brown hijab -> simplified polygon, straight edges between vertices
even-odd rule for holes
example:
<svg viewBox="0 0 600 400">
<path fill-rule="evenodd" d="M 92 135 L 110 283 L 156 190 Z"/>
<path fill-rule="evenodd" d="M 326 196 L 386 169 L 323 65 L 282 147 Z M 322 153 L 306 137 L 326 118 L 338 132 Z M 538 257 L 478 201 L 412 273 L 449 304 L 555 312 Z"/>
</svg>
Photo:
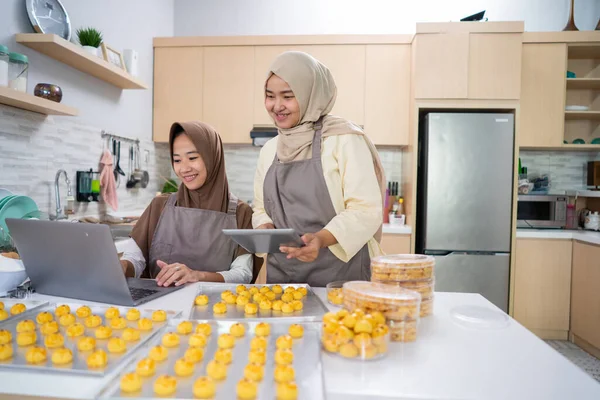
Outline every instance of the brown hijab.
<svg viewBox="0 0 600 400">
<path fill-rule="evenodd" d="M 296 51 L 289 51 L 281 54 L 273 61 L 268 73 L 267 80 L 274 74 L 287 82 L 294 94 L 300 106 L 300 120 L 297 126 L 287 129 L 278 129 L 277 155 L 280 162 L 285 163 L 310 158 L 312 151 L 312 142 L 314 135 L 314 124 L 319 118 L 323 117 L 322 138 L 337 135 L 353 134 L 362 136 L 369 148 L 373 159 L 373 163 L 383 200 L 385 191 L 385 173 L 378 153 L 374 145 L 359 126 L 348 120 L 337 116 L 329 115 L 334 106 L 337 95 L 337 88 L 332 74 L 326 66 L 307 53 Z M 381 226 L 375 236 L 376 240 L 380 242 L 382 231 Z"/>
<path fill-rule="evenodd" d="M 223 212 L 227 212 L 230 193 L 226 173 L 223 146 L 219 134 L 209 125 L 199 121 L 188 122 L 174 123 L 171 128 L 169 139 L 171 161 L 173 166 L 173 145 L 176 135 L 181 132 L 190 138 L 203 160 L 207 170 L 207 177 L 203 186 L 195 190 L 190 190 L 181 182 L 176 194 L 177 198 L 176 206 L 181 207 L 202 209 Z M 155 197 L 142 215 L 131 232 L 131 236 L 141 250 L 146 260 L 149 260 L 149 252 L 157 225 L 168 198 L 168 194 Z M 249 205 L 239 200 L 236 215 L 238 229 L 252 229 L 252 211 Z M 238 246 L 235 257 L 248 253 L 242 247 Z M 255 257 L 254 268 L 254 278 L 260 265 Z"/>
</svg>

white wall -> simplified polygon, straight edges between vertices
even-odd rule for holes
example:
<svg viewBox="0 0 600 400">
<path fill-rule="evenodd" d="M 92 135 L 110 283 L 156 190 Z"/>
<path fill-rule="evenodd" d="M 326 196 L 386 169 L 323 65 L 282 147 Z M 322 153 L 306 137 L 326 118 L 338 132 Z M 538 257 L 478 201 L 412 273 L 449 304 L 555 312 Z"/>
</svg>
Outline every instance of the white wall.
<svg viewBox="0 0 600 400">
<path fill-rule="evenodd" d="M 520 20 L 525 21 L 525 31 L 555 31 L 564 29 L 568 16 L 569 0 L 420 0 L 416 1 L 400 0 L 306 0 L 300 1 L 270 0 L 175 0 L 175 36 L 263 35 L 292 34 L 371 34 L 414 33 L 416 22 L 455 21 L 485 9 L 490 21 L 505 21 Z M 600 15 L 600 0 L 575 0 L 575 20 L 579 30 L 593 30 Z"/>
<path fill-rule="evenodd" d="M 8 46 L 10 50 L 26 54 L 30 61 L 28 92 L 32 93 L 36 83 L 45 82 L 58 84 L 63 90 L 63 103 L 78 108 L 80 112 L 78 122 L 85 123 L 113 131 L 123 135 L 134 136 L 150 140 L 152 133 L 152 90 L 121 90 L 107 83 L 76 70 L 33 50 L 15 43 L 14 37 L 15 33 L 26 33 L 33 32 L 26 13 L 24 0 L 2 0 L 0 7 L 0 43 Z M 61 0 L 71 19 L 74 37 L 77 28 L 91 26 L 103 31 L 106 43 L 118 50 L 129 48 L 137 49 L 139 55 L 139 78 L 151 87 L 153 74 L 153 55 L 152 38 L 158 36 L 173 36 L 173 0 Z"/>
</svg>

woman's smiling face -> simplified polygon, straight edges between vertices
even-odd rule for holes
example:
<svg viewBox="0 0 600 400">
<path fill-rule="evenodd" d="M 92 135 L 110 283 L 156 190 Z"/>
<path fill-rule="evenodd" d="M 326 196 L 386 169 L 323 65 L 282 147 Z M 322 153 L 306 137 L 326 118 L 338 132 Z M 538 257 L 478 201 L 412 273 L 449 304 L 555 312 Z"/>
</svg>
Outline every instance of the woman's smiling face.
<svg viewBox="0 0 600 400">
<path fill-rule="evenodd" d="M 205 164 L 194 144 L 187 134 L 183 133 L 177 136 L 173 143 L 173 167 L 176 174 L 182 181 L 189 190 L 196 190 L 203 186 L 207 177 L 207 172 Z"/>
<path fill-rule="evenodd" d="M 286 82 L 274 73 L 267 81 L 265 89 L 265 105 L 266 109 L 278 128 L 285 129 L 291 128 L 297 125 L 300 121 L 300 106 L 293 92 L 287 82 Z"/>
</svg>

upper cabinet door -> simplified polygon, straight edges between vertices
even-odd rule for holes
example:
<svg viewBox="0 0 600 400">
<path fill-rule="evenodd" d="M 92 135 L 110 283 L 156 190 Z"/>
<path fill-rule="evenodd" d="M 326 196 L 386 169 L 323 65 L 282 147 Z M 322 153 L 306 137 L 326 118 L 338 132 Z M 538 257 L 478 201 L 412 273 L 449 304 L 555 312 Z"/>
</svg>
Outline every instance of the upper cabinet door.
<svg viewBox="0 0 600 400">
<path fill-rule="evenodd" d="M 409 131 L 410 79 L 411 57 L 411 45 L 366 45 L 366 77 L 365 100 L 365 132 L 376 145 L 408 145 Z"/>
<path fill-rule="evenodd" d="M 254 46 L 232 46 L 228 47 L 204 47 L 204 85 L 203 120 L 214 127 L 221 136 L 223 143 L 251 143 L 250 134 L 253 124 L 254 96 Z M 197 73 L 202 74 L 202 70 L 198 69 Z"/>
<path fill-rule="evenodd" d="M 518 33 L 470 33 L 468 76 L 468 98 L 473 99 L 520 99 L 521 75 L 522 33 Z"/>
<path fill-rule="evenodd" d="M 448 34 L 418 34 L 413 42 L 416 47 L 415 56 L 415 99 L 465 99 L 468 95 L 469 34 L 467 33 L 452 33 Z"/>
<path fill-rule="evenodd" d="M 523 147 L 556 147 L 562 145 L 564 136 L 564 121 L 567 49 L 567 45 L 563 43 L 550 43 L 544 44 L 532 43 L 523 45 L 522 54 L 522 83 L 520 105 L 520 116 L 519 145 Z"/>
<path fill-rule="evenodd" d="M 335 105 L 331 113 L 348 119 L 360 125 L 365 124 L 365 45 L 313 45 L 309 46 L 256 46 L 254 97 L 255 110 L 254 115 L 254 125 L 269 125 L 273 124 L 264 107 L 264 85 L 268 70 L 275 57 L 285 51 L 294 50 L 307 52 L 327 66 L 334 76 L 338 91 Z"/>
<path fill-rule="evenodd" d="M 153 137 L 154 142 L 168 142 L 170 127 L 174 121 L 202 120 L 202 106 L 203 100 L 202 91 L 203 79 L 202 74 L 204 49 L 191 47 L 173 47 L 169 48 L 155 48 L 155 54 L 153 96 L 154 94 Z"/>
</svg>

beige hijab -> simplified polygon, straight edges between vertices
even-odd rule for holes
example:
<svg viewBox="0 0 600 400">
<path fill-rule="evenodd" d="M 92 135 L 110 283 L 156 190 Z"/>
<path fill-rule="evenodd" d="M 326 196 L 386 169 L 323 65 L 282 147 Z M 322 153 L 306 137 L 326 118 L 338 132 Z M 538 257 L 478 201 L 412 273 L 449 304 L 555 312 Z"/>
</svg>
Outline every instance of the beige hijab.
<svg viewBox="0 0 600 400">
<path fill-rule="evenodd" d="M 323 116 L 322 137 L 350 134 L 362 135 L 371 152 L 375 171 L 379 184 L 383 202 L 385 190 L 385 176 L 379 155 L 374 145 L 359 126 L 343 118 L 329 115 L 335 103 L 337 93 L 337 89 L 333 76 L 327 67 L 307 53 L 296 51 L 289 51 L 283 53 L 276 58 L 269 69 L 267 80 L 274 74 L 287 82 L 294 94 L 300 106 L 300 123 L 294 127 L 287 129 L 278 129 L 278 134 L 277 154 L 279 161 L 283 163 L 311 158 L 312 142 L 314 135 L 314 123 Z M 381 226 L 375 236 L 378 242 L 381 238 Z"/>
</svg>

